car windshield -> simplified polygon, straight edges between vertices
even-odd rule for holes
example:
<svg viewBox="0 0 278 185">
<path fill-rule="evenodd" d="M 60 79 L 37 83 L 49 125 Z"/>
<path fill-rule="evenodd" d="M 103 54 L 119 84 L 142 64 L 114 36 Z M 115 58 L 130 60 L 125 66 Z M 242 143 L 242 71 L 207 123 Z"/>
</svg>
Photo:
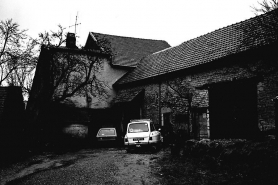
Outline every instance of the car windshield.
<svg viewBox="0 0 278 185">
<path fill-rule="evenodd" d="M 107 128 L 103 128 L 105 129 L 100 129 L 98 133 L 99 136 L 115 136 L 116 135 L 115 130 L 116 129 Z"/>
<path fill-rule="evenodd" d="M 132 123 L 134 124 L 130 124 L 128 130 L 129 133 L 134 133 L 143 132 L 147 132 L 149 131 L 148 124 L 146 123 Z"/>
</svg>

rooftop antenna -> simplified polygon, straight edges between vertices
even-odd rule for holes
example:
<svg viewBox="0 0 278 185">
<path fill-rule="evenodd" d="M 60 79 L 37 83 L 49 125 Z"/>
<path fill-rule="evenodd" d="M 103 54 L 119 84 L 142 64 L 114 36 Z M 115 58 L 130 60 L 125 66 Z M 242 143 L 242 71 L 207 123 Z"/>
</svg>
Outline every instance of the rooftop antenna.
<svg viewBox="0 0 278 185">
<path fill-rule="evenodd" d="M 77 23 L 78 13 L 77 11 L 77 13 L 75 23 L 75 24 L 68 27 L 70 28 L 74 26 L 75 28 L 75 33 L 74 31 L 75 35 L 76 35 L 76 27 L 82 23 Z M 76 37 L 77 37 L 78 36 L 76 36 Z"/>
</svg>

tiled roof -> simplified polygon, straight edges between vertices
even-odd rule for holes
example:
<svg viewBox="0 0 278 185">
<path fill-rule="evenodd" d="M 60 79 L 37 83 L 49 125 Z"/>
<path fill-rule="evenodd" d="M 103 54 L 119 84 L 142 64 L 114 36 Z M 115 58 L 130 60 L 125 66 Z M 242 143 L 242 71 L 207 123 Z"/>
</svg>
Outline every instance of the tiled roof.
<svg viewBox="0 0 278 185">
<path fill-rule="evenodd" d="M 233 54 L 245 51 L 249 49 L 265 45 L 277 40 L 277 29 L 273 29 L 270 24 L 278 25 L 278 10 L 277 10 L 261 15 L 223 28 L 222 28 L 201 36 L 185 42 L 181 44 L 150 55 L 141 60 L 137 67 L 131 72 L 115 83 L 118 84 L 123 84 L 145 79 L 188 68 L 210 62 L 223 57 Z"/>
<path fill-rule="evenodd" d="M 110 35 L 92 32 L 91 32 L 85 45 L 85 47 L 96 47 L 95 45 L 96 43 L 104 47 L 112 48 L 111 50 L 114 56 L 113 57 L 112 64 L 115 65 L 131 67 L 136 67 L 137 63 L 144 57 L 151 54 L 169 47 L 171 46 L 165 41 L 159 40 L 155 40 L 136 38 L 127 37 Z M 105 40 L 104 42 L 102 41 Z"/>
<path fill-rule="evenodd" d="M 119 93 L 115 98 L 114 97 L 113 103 L 119 103 L 130 102 L 135 98 L 142 92 L 144 91 L 141 89 L 137 89 L 135 90 L 131 90 L 124 92 Z"/>
</svg>

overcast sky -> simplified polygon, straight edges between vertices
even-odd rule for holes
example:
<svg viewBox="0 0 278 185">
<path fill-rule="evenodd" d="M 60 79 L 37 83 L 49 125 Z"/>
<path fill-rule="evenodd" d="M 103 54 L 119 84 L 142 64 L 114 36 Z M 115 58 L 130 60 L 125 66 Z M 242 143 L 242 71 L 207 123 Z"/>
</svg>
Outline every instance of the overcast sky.
<svg viewBox="0 0 278 185">
<path fill-rule="evenodd" d="M 172 47 L 186 41 L 215 30 L 250 18 L 255 16 L 251 6 L 257 5 L 257 0 L 77 0 L 0 0 L 0 20 L 12 19 L 19 24 L 21 29 L 28 29 L 27 33 L 33 37 L 37 37 L 38 33 L 51 30 L 57 30 L 60 23 L 67 31 L 74 32 L 74 27 L 68 27 L 75 24 L 76 16 L 78 13 L 78 18 L 77 22 L 82 24 L 76 27 L 76 31 L 78 36 L 77 41 L 79 45 L 84 45 L 90 31 L 107 34 L 132 37 L 161 40 L 166 40 Z"/>
</svg>

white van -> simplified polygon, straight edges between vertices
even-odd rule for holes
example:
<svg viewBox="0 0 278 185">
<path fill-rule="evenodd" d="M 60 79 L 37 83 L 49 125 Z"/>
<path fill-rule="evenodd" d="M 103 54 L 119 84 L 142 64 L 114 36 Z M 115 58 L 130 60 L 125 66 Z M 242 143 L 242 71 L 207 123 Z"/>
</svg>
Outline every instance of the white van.
<svg viewBox="0 0 278 185">
<path fill-rule="evenodd" d="M 131 120 L 129 124 L 128 122 L 126 134 L 124 139 L 124 143 L 127 148 L 127 152 L 128 151 L 132 148 L 137 148 L 147 146 L 156 149 L 160 146 L 163 140 L 163 139 L 160 132 L 156 130 L 156 129 L 153 123 L 150 119 L 140 119 L 136 120 Z"/>
</svg>

